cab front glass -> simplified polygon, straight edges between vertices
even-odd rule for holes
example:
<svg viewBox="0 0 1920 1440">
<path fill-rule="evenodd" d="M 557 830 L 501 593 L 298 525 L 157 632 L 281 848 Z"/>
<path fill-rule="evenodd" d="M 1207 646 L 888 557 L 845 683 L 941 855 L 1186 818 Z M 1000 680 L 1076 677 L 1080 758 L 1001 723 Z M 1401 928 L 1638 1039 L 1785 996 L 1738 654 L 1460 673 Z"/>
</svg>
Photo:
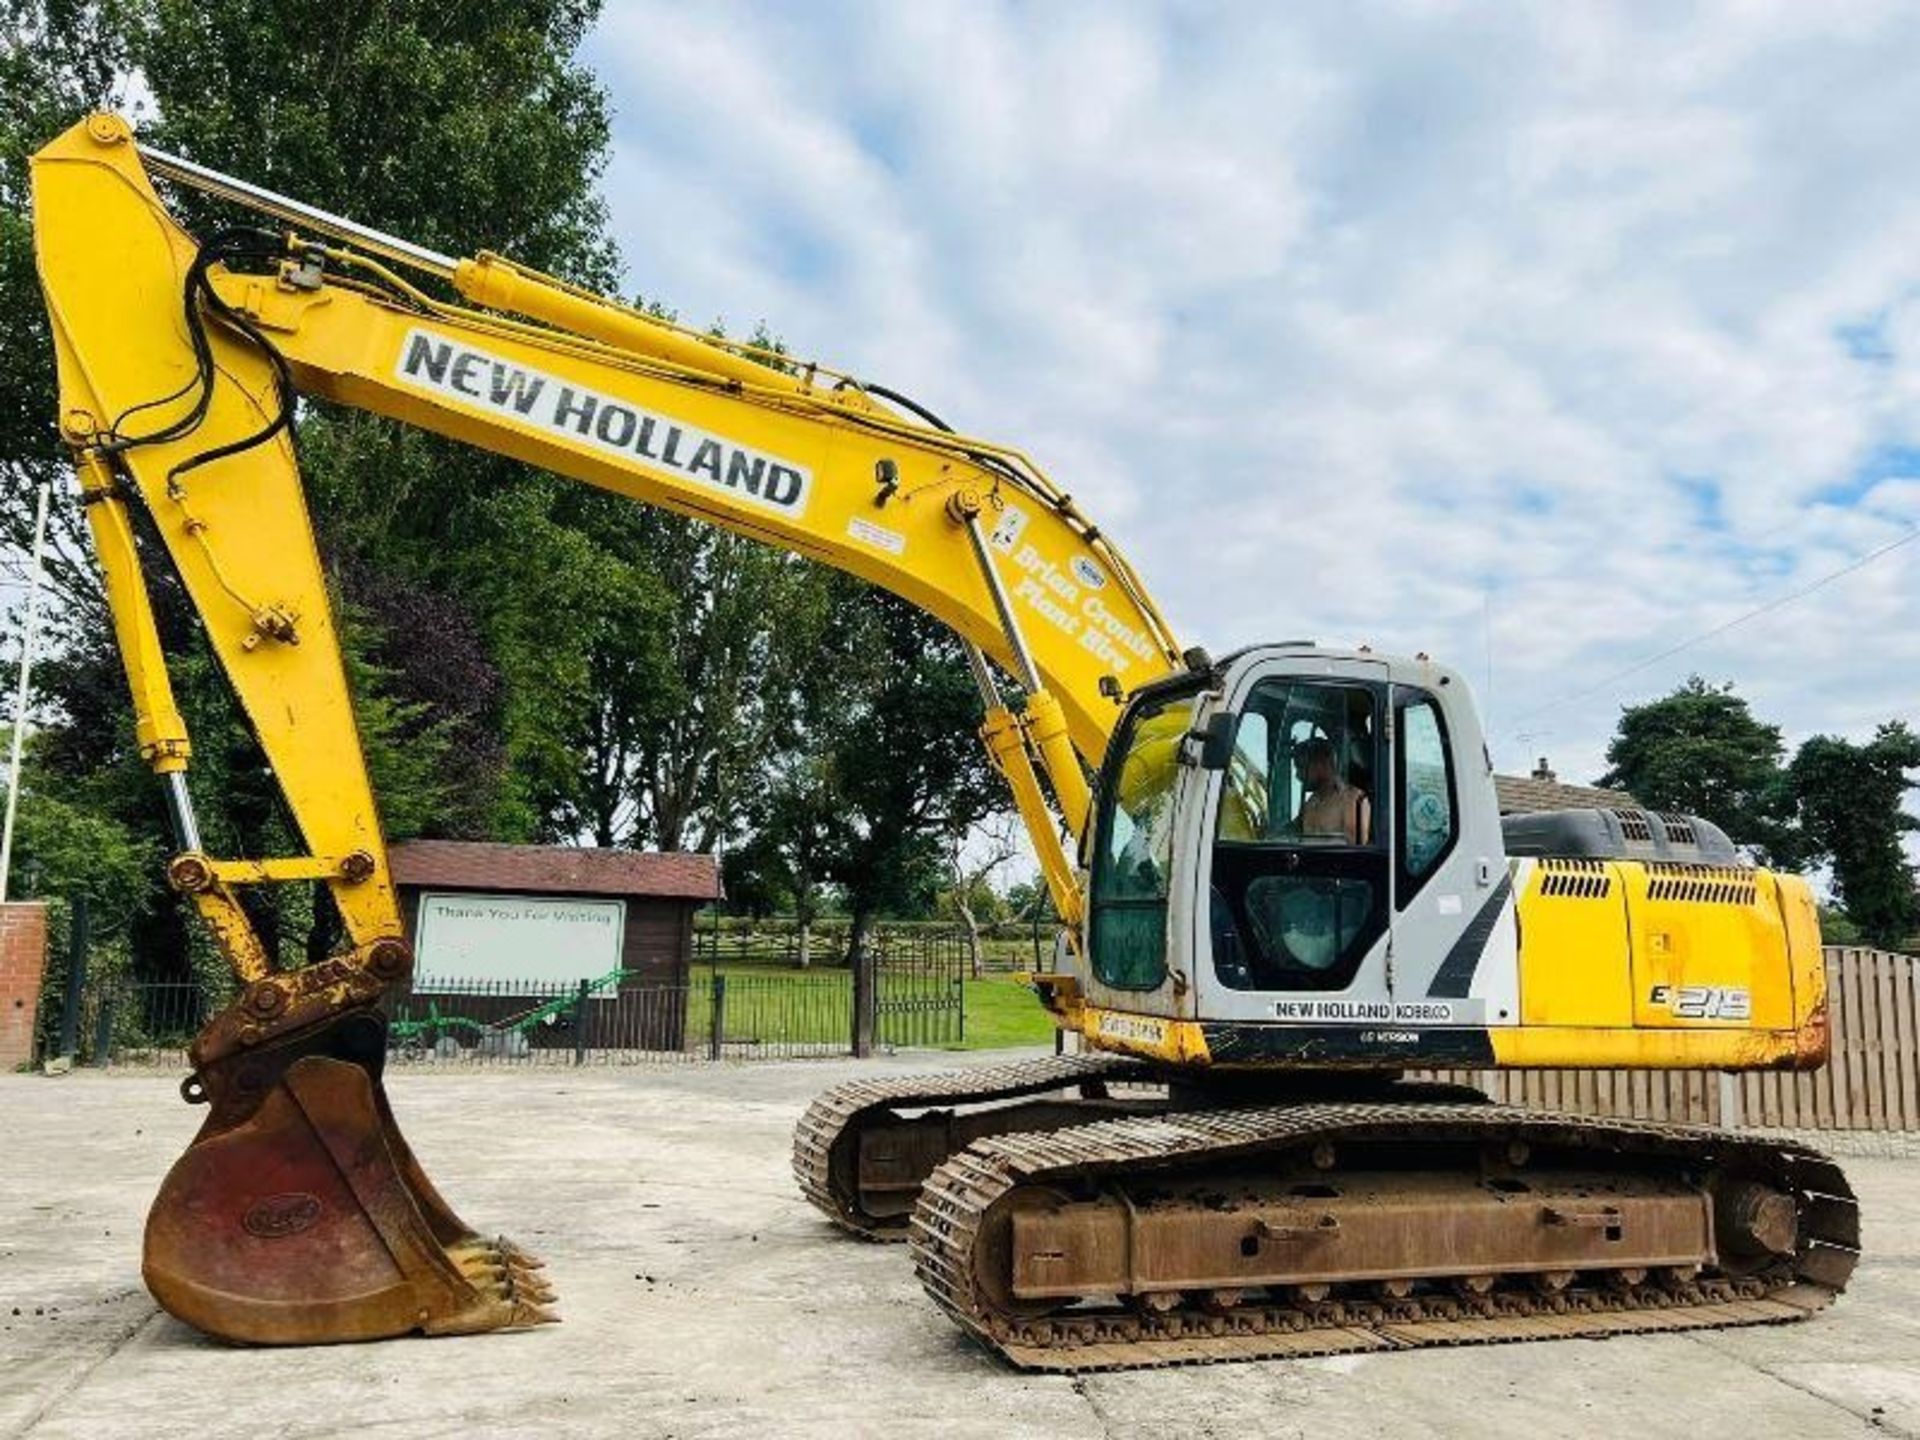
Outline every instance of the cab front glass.
<svg viewBox="0 0 1920 1440">
<path fill-rule="evenodd" d="M 1147 696 L 1135 702 L 1113 744 L 1101 777 L 1092 859 L 1090 943 L 1093 972 L 1102 983 L 1117 989 L 1144 991 L 1157 988 L 1165 981 L 1168 897 L 1174 858 L 1175 801 L 1181 774 L 1180 747 L 1190 729 L 1199 692 L 1197 688 Z"/>
</svg>

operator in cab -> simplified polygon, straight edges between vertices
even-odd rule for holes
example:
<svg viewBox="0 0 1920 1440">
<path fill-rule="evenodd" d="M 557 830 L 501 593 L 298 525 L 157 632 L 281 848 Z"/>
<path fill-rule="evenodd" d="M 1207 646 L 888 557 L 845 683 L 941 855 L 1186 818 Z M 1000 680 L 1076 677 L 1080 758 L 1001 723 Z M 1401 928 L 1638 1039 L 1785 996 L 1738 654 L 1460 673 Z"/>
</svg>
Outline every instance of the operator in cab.
<svg viewBox="0 0 1920 1440">
<path fill-rule="evenodd" d="M 1297 820 L 1297 832 L 1302 839 L 1364 845 L 1370 841 L 1371 818 L 1369 801 L 1363 789 L 1347 782 L 1340 774 L 1333 743 L 1325 738 L 1316 737 L 1303 743 L 1295 752 L 1295 763 L 1305 790 Z"/>
</svg>

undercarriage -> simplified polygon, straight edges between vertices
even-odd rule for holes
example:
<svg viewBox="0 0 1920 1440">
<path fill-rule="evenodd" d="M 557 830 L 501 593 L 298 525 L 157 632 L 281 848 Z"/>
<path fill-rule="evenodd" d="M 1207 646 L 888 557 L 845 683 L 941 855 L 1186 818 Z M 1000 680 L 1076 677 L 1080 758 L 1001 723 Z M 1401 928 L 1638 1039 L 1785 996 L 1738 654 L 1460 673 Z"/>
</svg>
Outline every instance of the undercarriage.
<svg viewBox="0 0 1920 1440">
<path fill-rule="evenodd" d="M 1787 1322 L 1821 1309 L 1843 1288 L 1858 1258 L 1859 1212 L 1841 1170 L 1811 1148 L 1709 1129 L 1496 1107 L 1473 1092 L 1370 1076 L 1174 1077 L 1137 1062 L 1077 1055 L 960 1074 L 844 1085 L 817 1099 L 796 1133 L 795 1169 L 804 1191 L 840 1225 L 872 1239 L 908 1238 L 922 1285 L 961 1328 L 1019 1367 L 1063 1371 Z"/>
</svg>

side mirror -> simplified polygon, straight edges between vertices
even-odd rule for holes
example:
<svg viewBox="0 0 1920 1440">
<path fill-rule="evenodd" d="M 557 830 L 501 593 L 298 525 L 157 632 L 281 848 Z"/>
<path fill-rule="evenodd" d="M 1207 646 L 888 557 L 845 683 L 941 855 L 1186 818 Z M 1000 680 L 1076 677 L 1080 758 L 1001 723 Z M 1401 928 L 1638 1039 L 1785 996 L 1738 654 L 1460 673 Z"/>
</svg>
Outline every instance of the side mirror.
<svg viewBox="0 0 1920 1440">
<path fill-rule="evenodd" d="M 1234 713 L 1222 711 L 1210 715 L 1203 729 L 1190 732 L 1184 739 L 1180 753 L 1182 763 L 1208 770 L 1226 770 L 1231 763 L 1238 718 Z"/>
</svg>

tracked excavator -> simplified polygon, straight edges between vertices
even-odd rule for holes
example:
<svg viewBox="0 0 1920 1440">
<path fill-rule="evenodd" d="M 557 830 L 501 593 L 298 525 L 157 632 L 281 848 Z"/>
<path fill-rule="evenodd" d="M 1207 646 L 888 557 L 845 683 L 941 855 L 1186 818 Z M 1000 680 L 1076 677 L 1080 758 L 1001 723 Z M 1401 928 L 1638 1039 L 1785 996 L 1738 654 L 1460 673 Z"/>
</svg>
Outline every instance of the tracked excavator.
<svg viewBox="0 0 1920 1440">
<path fill-rule="evenodd" d="M 236 999 L 196 1037 L 184 1098 L 208 1107 L 202 1129 L 163 1182 L 145 1230 L 144 1278 L 166 1310 L 213 1335 L 262 1344 L 517 1328 L 550 1318 L 551 1293 L 529 1254 L 472 1230 L 434 1190 L 402 1139 L 382 1086 L 386 994 L 411 966 L 291 441 L 297 395 L 366 409 L 801 553 L 884 587 L 950 625 L 966 645 L 986 708 L 982 736 L 1024 819 L 1064 930 L 1056 968 L 1033 983 L 1075 1053 L 944 1077 L 859 1081 L 822 1094 L 796 1130 L 794 1168 L 802 1191 L 839 1226 L 869 1238 L 907 1237 L 925 1290 L 962 1329 L 1019 1366 L 1062 1370 L 1789 1321 L 1822 1309 L 1843 1287 L 1858 1255 L 1858 1211 L 1841 1171 L 1811 1148 L 1739 1133 L 1505 1108 L 1469 1088 L 1406 1078 L 1437 1067 L 1810 1068 L 1825 1060 L 1826 1001 L 1815 909 L 1802 881 L 1751 867 L 1704 821 L 1632 810 L 1563 813 L 1502 827 L 1480 725 L 1462 677 L 1431 660 L 1282 642 L 1216 658 L 1181 645 L 1115 543 L 1021 451 L 958 433 L 896 392 L 681 329 L 490 254 L 450 258 L 140 144 L 123 119 L 96 114 L 33 159 L 37 257 L 58 354 L 61 415 L 133 695 L 137 746 L 166 789 L 176 848 L 166 875 L 197 909 L 239 979 Z M 297 821 L 303 854 L 223 859 L 202 848 L 189 783 L 192 759 L 143 579 L 142 558 L 177 572 Z M 345 923 L 344 948 L 321 964 L 283 968 L 249 923 L 242 892 L 296 881 L 324 884 Z M 268 220 L 196 239 L 174 221 L 154 181 L 213 194 Z"/>
</svg>

